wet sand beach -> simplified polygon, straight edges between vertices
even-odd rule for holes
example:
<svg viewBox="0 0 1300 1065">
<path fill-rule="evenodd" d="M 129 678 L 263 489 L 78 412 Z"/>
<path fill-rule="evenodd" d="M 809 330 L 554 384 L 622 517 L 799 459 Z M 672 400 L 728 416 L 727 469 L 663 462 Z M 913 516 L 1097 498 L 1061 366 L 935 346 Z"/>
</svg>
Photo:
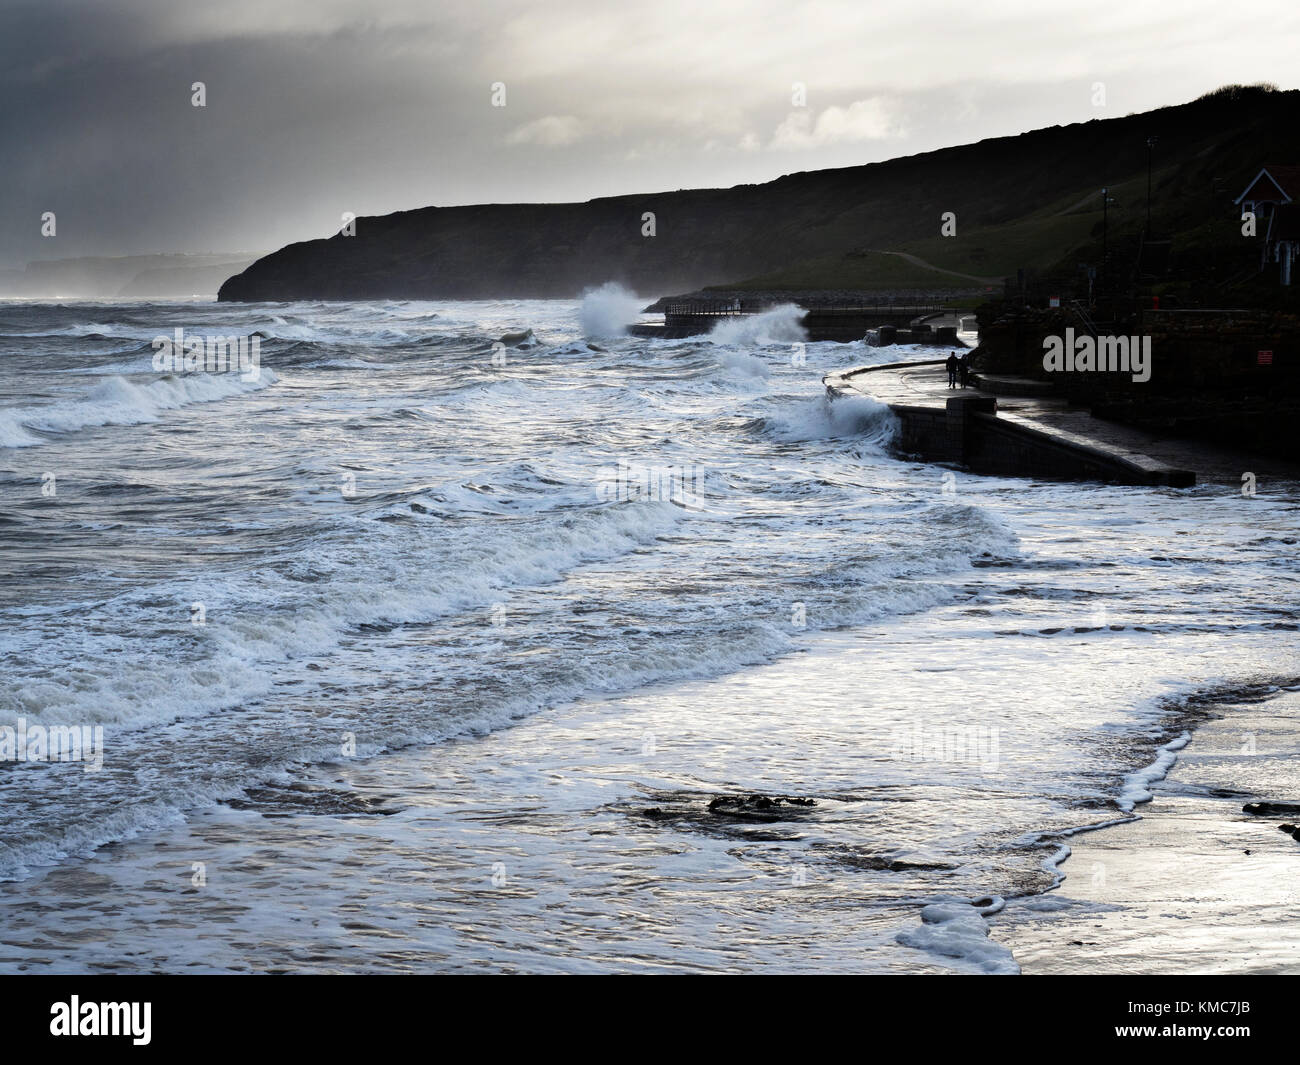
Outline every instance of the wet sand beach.
<svg viewBox="0 0 1300 1065">
<path fill-rule="evenodd" d="M 1300 843 L 1279 828 L 1298 819 L 1284 814 L 1257 816 L 1242 812 L 1246 803 L 1269 800 L 1300 801 L 1296 760 L 1300 755 L 1300 692 L 1292 688 L 1265 699 L 1222 707 L 1222 715 L 1197 727 L 1165 779 L 1152 785 L 1153 800 L 1136 808 L 1138 820 L 1070 838 L 1071 855 L 1060 868 L 1066 879 L 1059 888 L 1037 898 L 1014 901 L 994 921 L 994 937 L 1011 948 L 1024 973 L 1117 973 L 1140 974 L 1300 973 Z"/>
</svg>

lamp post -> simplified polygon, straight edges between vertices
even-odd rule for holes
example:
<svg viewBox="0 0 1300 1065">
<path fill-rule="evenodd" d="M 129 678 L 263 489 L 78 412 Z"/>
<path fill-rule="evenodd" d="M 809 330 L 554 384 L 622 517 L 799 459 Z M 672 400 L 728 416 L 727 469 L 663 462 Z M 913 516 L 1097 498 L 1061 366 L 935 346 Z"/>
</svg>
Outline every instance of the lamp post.
<svg viewBox="0 0 1300 1065">
<path fill-rule="evenodd" d="M 1103 242 L 1102 273 L 1101 282 L 1098 286 L 1103 296 L 1105 292 L 1105 285 L 1108 280 L 1108 271 L 1107 267 L 1108 251 L 1108 207 L 1109 201 L 1108 188 L 1104 187 L 1101 192 L 1103 203 Z"/>
<path fill-rule="evenodd" d="M 1152 166 L 1152 151 L 1159 138 L 1153 136 L 1148 136 L 1146 143 L 1148 151 L 1148 171 L 1146 217 L 1146 231 L 1148 240 L 1151 235 L 1151 200 Z"/>
<path fill-rule="evenodd" d="M 1105 296 L 1107 286 L 1109 282 L 1108 255 L 1108 207 L 1118 203 L 1110 197 L 1108 188 L 1104 187 L 1101 191 L 1103 203 L 1103 255 L 1101 263 L 1101 273 L 1099 278 L 1098 287 L 1101 296 Z"/>
</svg>

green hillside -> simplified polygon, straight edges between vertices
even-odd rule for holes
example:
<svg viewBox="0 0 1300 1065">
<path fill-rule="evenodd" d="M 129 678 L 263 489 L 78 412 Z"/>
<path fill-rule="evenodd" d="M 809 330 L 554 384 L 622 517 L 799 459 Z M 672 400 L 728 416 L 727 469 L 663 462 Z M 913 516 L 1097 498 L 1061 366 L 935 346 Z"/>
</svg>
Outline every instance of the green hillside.
<svg viewBox="0 0 1300 1065">
<path fill-rule="evenodd" d="M 940 236 L 938 214 L 933 218 L 933 235 L 801 259 L 782 268 L 719 287 L 734 289 L 967 289 L 977 284 L 996 285 L 1024 270 L 1040 279 L 1064 284 L 1079 276 L 1079 267 L 1101 264 L 1103 243 L 1102 187 L 1111 199 L 1105 222 L 1113 272 L 1130 280 L 1147 220 L 1146 136 L 1156 136 L 1151 173 L 1151 236 L 1171 243 L 1168 271 L 1143 279 L 1153 293 L 1267 297 L 1277 282 L 1258 273 L 1259 243 L 1242 237 L 1235 199 L 1263 164 L 1300 160 L 1300 139 L 1284 119 L 1294 111 L 1296 93 L 1280 93 L 1264 87 L 1230 87 L 1188 105 L 1097 125 L 1110 133 L 1111 147 L 1058 168 L 1055 197 L 1039 202 L 1013 188 L 977 190 L 972 210 L 958 211 L 956 236 Z M 1194 118 L 1219 118 L 1238 115 L 1233 121 L 1193 122 Z M 963 216 L 975 218 L 975 224 L 963 225 Z"/>
</svg>

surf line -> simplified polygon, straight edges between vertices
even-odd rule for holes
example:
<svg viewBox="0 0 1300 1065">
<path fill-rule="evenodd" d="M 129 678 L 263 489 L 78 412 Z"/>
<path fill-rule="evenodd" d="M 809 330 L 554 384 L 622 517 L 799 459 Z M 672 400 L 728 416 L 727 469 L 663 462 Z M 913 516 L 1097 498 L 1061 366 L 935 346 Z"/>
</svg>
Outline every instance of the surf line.
<svg viewBox="0 0 1300 1065">
<path fill-rule="evenodd" d="M 1054 881 L 1042 894 L 1058 888 L 1067 879 L 1060 866 L 1072 855 L 1072 850 L 1064 840 L 1074 836 L 1140 820 L 1141 816 L 1134 811 L 1134 806 L 1152 801 L 1153 795 L 1148 786 L 1165 778 L 1177 760 L 1177 752 L 1185 748 L 1192 738 L 1191 731 L 1185 730 L 1157 750 L 1157 756 L 1150 765 L 1125 775 L 1120 794 L 1114 801 L 1125 816 L 1056 832 L 1036 835 L 1027 841 L 1031 846 L 1044 846 L 1057 843 L 1057 851 L 1042 862 L 1042 869 L 1054 875 Z"/>
</svg>

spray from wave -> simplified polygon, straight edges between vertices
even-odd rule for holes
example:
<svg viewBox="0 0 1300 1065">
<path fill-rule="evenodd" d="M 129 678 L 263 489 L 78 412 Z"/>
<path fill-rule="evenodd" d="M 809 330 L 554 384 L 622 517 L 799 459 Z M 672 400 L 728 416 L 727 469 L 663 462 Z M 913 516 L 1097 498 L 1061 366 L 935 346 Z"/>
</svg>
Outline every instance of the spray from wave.
<svg viewBox="0 0 1300 1065">
<path fill-rule="evenodd" d="M 615 282 L 609 282 L 585 293 L 580 310 L 580 322 L 585 336 L 590 339 L 612 339 L 625 335 L 627 326 L 637 320 L 644 302 L 636 295 Z"/>
<path fill-rule="evenodd" d="M 720 321 L 706 338 L 714 344 L 733 346 L 749 346 L 805 342 L 808 336 L 801 323 L 808 311 L 793 304 L 783 304 L 754 315 L 739 316 Z"/>
</svg>

